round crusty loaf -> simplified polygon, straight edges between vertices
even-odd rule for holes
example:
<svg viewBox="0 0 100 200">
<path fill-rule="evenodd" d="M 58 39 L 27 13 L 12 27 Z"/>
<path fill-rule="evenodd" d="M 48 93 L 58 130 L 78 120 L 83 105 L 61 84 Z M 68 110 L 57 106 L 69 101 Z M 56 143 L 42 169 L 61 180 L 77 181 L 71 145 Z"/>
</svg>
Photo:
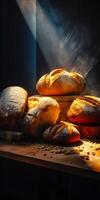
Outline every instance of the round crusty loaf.
<svg viewBox="0 0 100 200">
<path fill-rule="evenodd" d="M 65 122 L 61 122 L 58 124 L 56 124 L 50 127 L 44 131 L 43 136 L 44 140 L 45 140 L 52 143 L 59 144 L 68 144 L 78 142 L 80 139 L 80 134 L 78 130 L 77 130 L 73 124 Z"/>
<path fill-rule="evenodd" d="M 3 90 L 0 95 L 0 127 L 1 129 L 12 130 L 16 128 L 17 128 L 18 125 L 24 112 L 26 106 L 27 100 L 27 96 L 28 96 L 27 92 L 23 88 L 16 86 L 10 86 L 12 87 L 8 87 Z"/>
<path fill-rule="evenodd" d="M 79 73 L 73 72 L 69 72 L 66 70 L 62 68 L 60 68 L 53 70 L 50 74 L 46 74 L 39 79 L 37 83 L 36 88 L 39 94 L 44 95 L 57 95 L 74 94 L 79 94 L 84 90 L 85 86 L 86 85 L 83 77 Z"/>
<path fill-rule="evenodd" d="M 80 125 L 84 124 L 86 125 L 90 124 L 92 125 L 96 124 L 100 124 L 100 98 L 93 96 L 79 96 L 81 97 L 76 98 L 71 105 L 67 113 L 68 119 L 72 122 L 78 124 L 82 124 Z"/>
<path fill-rule="evenodd" d="M 33 96 L 28 98 L 28 111 L 23 119 L 22 125 L 24 132 L 25 132 L 35 137 L 37 137 L 41 135 L 42 131 L 43 130 L 53 124 L 55 124 L 58 118 L 60 111 L 59 105 L 56 100 L 53 99 L 49 97 L 39 97 Z"/>
</svg>

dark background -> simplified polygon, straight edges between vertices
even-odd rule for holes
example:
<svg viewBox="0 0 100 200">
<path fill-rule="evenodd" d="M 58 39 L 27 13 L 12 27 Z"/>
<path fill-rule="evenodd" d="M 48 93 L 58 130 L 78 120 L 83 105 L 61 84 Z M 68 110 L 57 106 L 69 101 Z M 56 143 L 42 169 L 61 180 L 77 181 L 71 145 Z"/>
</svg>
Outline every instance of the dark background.
<svg viewBox="0 0 100 200">
<path fill-rule="evenodd" d="M 0 91 L 7 86 L 12 85 L 19 85 L 23 87 L 28 90 L 28 92 L 32 94 L 35 87 L 36 78 L 40 77 L 41 74 L 48 71 L 48 65 L 33 37 L 31 32 L 28 27 L 20 10 L 15 0 L 1 0 L 0 3 Z M 100 26 L 99 22 L 100 16 L 100 7 L 98 1 L 93 1 L 75 0 L 60 1 L 62 0 L 39 0 L 39 2 L 45 9 L 49 10 L 49 2 L 51 6 L 63 15 L 65 22 L 67 17 L 75 24 L 80 28 L 80 34 L 82 34 L 82 26 L 86 27 L 90 32 L 91 39 L 91 43 L 88 49 L 91 52 L 96 55 L 98 61 L 94 67 L 94 69 L 90 72 L 89 76 L 91 76 L 94 72 L 99 80 L 99 74 L 100 70 L 99 65 L 99 59 L 100 55 L 99 51 L 100 45 Z M 34 76 L 36 70 L 37 76 Z M 36 47 L 36 52 L 34 51 Z M 83 38 L 84 41 L 84 35 Z"/>
<path fill-rule="evenodd" d="M 36 47 L 35 41 L 27 25 L 15 0 L 9 0 L 11 1 L 5 0 L 1 0 L 0 3 L 0 32 L 0 89 L 2 89 L 7 86 L 12 85 L 19 85 L 23 87 L 29 91 L 29 92 L 33 90 L 35 77 L 34 76 L 34 69 L 36 57 L 35 52 L 35 45 Z"/>
<path fill-rule="evenodd" d="M 35 41 L 30 30 L 29 29 L 20 10 L 19 9 L 15 0 L 0 0 L 0 91 L 7 86 L 14 85 L 18 85 L 24 87 L 31 95 L 34 91 L 35 87 L 35 80 L 42 74 L 46 71 L 48 71 L 48 65 L 43 55 Z M 100 182 L 95 180 L 90 179 L 72 175 L 66 174 L 62 174 L 43 169 L 37 168 L 13 161 L 7 160 L 2 160 L 0 157 L 0 195 L 0 199 L 4 199 L 6 195 L 7 200 L 15 199 L 15 195 L 17 200 L 28 199 L 42 199 L 42 197 L 46 199 L 65 199 L 87 199 L 87 197 L 90 199 L 95 199 L 96 195 L 99 200 L 100 192 Z M 90 72 L 89 77 L 91 77 L 91 73 L 96 75 L 97 79 L 99 79 L 99 75 L 100 69 L 99 65 L 100 61 L 99 57 L 100 57 L 99 51 L 100 45 L 100 25 L 99 21 L 100 17 L 100 7 L 98 1 L 94 1 L 74 0 L 46 0 L 39 0 L 39 2 L 44 8 L 48 9 L 48 2 L 63 15 L 65 21 L 68 16 L 74 24 L 75 23 L 80 30 L 80 34 L 82 34 L 82 27 L 84 26 L 90 31 L 91 41 L 92 41 L 88 49 L 90 51 L 97 56 L 97 62 L 92 71 Z M 71 177 L 72 183 L 69 182 Z M 35 70 L 37 75 L 35 77 Z"/>
</svg>

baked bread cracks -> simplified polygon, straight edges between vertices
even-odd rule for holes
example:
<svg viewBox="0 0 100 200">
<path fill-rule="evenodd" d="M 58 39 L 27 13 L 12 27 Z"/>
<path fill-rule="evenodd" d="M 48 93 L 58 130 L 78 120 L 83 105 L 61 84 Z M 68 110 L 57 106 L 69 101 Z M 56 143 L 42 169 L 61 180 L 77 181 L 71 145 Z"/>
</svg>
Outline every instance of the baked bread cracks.
<svg viewBox="0 0 100 200">
<path fill-rule="evenodd" d="M 60 108 L 59 105 L 56 100 L 53 99 L 49 97 L 40 97 L 32 96 L 28 98 L 28 110 L 25 115 L 22 122 L 22 127 L 24 131 L 25 132 L 35 137 L 41 137 L 41 133 L 44 132 L 42 131 L 51 125 L 55 124 L 58 118 L 60 112 Z"/>
<path fill-rule="evenodd" d="M 77 124 L 86 125 L 90 125 L 88 124 L 93 125 L 100 124 L 100 98 L 93 96 L 80 96 L 74 100 L 69 109 L 67 113 L 68 119 L 72 122 Z"/>
<path fill-rule="evenodd" d="M 69 144 L 77 142 L 80 140 L 80 134 L 79 132 L 73 124 L 62 121 L 61 122 L 50 127 L 44 131 L 43 136 L 44 140 L 51 143 L 58 144 Z"/>
<path fill-rule="evenodd" d="M 39 94 L 44 95 L 59 95 L 76 94 L 80 94 L 85 88 L 86 84 L 84 79 L 83 76 L 78 73 L 74 72 L 69 72 L 65 69 L 63 68 L 60 68 L 53 70 L 48 74 L 43 75 L 38 81 L 36 86 L 36 90 L 37 90 Z"/>
</svg>

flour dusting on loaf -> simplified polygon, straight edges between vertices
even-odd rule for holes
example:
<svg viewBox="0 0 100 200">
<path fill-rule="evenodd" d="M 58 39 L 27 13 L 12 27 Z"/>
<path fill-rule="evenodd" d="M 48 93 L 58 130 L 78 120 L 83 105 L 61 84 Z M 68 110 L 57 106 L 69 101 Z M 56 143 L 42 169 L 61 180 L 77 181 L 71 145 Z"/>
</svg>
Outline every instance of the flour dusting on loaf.
<svg viewBox="0 0 100 200">
<path fill-rule="evenodd" d="M 25 89 L 22 88 L 17 86 L 10 86 L 12 87 L 8 87 L 3 90 L 0 95 L 0 127 L 10 129 L 15 129 L 23 114 L 26 106 L 27 101 L 27 97 L 28 95 Z"/>
</svg>

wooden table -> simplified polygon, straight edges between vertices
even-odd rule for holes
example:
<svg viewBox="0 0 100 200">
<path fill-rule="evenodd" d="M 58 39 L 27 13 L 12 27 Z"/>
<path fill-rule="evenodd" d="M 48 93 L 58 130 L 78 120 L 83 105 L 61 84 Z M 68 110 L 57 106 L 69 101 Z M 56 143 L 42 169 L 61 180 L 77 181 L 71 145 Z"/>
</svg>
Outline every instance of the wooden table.
<svg viewBox="0 0 100 200">
<path fill-rule="evenodd" d="M 82 140 L 81 143 L 73 146 L 65 146 L 67 147 L 52 145 L 44 143 L 31 142 L 19 143 L 20 144 L 15 143 L 9 144 L 11 143 L 0 142 L 0 157 L 6 158 L 26 163 L 33 165 L 40 166 L 51 169 L 63 172 L 78 174 L 84 176 L 100 179 L 100 141 L 98 142 L 94 142 Z"/>
</svg>

